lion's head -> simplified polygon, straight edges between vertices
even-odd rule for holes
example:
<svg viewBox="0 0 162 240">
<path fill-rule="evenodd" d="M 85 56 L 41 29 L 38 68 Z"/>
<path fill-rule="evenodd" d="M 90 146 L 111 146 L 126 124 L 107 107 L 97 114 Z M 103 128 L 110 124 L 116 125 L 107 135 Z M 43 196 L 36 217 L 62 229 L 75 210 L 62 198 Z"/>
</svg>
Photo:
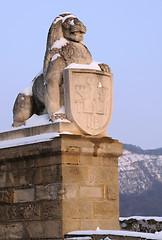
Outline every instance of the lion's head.
<svg viewBox="0 0 162 240">
<path fill-rule="evenodd" d="M 67 17 L 65 21 L 63 21 L 62 25 L 64 37 L 70 40 L 74 41 L 79 42 L 83 40 L 83 34 L 87 33 L 86 32 L 86 28 L 81 21 L 77 18 L 72 17 L 68 16 L 67 15 L 68 19 Z"/>
<path fill-rule="evenodd" d="M 86 32 L 86 28 L 80 20 L 76 17 L 70 13 L 63 13 L 65 14 L 61 14 L 57 17 L 54 20 L 50 27 L 47 39 L 47 47 L 48 51 L 52 47 L 54 42 L 57 40 L 61 39 L 61 37 L 63 37 L 67 39 L 72 41 L 79 42 L 83 40 L 83 36 Z"/>
</svg>

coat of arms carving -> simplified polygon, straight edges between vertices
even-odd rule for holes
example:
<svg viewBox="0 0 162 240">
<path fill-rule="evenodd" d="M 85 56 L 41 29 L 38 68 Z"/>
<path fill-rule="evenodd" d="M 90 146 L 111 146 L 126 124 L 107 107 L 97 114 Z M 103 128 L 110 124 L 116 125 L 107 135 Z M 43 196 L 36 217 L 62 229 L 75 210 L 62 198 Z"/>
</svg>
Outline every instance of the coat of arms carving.
<svg viewBox="0 0 162 240">
<path fill-rule="evenodd" d="M 113 79 L 112 74 L 105 72 L 96 70 L 86 69 L 76 69 L 68 68 L 63 71 L 64 85 L 65 106 L 67 118 L 72 121 L 74 121 L 76 125 L 80 128 L 80 130 L 86 134 L 97 135 L 101 133 L 106 130 L 111 120 L 113 107 Z"/>
</svg>

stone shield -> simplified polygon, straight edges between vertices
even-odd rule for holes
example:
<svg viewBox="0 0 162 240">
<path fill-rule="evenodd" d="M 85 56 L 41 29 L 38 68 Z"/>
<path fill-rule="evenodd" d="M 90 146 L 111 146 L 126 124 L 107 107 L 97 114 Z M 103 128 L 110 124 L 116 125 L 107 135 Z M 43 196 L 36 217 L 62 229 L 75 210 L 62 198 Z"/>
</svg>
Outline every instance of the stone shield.
<svg viewBox="0 0 162 240">
<path fill-rule="evenodd" d="M 71 68 L 63 70 L 64 88 L 64 99 L 65 105 L 66 115 L 69 120 L 74 121 L 81 131 L 87 134 L 94 135 L 98 135 L 106 130 L 111 120 L 113 107 L 113 78 L 112 74 L 105 72 L 97 70 L 87 69 L 80 69 Z"/>
</svg>

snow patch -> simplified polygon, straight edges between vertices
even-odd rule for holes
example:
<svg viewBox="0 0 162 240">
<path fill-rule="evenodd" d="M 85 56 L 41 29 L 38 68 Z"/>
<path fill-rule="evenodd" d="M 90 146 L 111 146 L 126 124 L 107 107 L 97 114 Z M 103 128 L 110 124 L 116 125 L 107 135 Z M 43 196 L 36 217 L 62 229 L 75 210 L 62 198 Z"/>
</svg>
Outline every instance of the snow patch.
<svg viewBox="0 0 162 240">
<path fill-rule="evenodd" d="M 62 23 L 67 19 L 70 18 L 76 18 L 76 15 L 75 17 L 72 13 L 71 15 L 68 15 L 64 17 L 63 16 Z"/>
<path fill-rule="evenodd" d="M 56 112 L 54 113 L 57 114 L 61 114 L 59 113 L 65 114 L 65 106 L 61 106 L 61 108 Z"/>
<path fill-rule="evenodd" d="M 53 61 L 57 59 L 59 57 L 61 57 L 60 54 L 56 54 L 52 57 L 51 61 Z"/>
<path fill-rule="evenodd" d="M 74 20 L 71 20 L 70 25 L 73 26 L 74 26 Z"/>
<path fill-rule="evenodd" d="M 77 17 L 72 14 L 68 12 L 66 13 L 62 13 L 65 14 L 70 14 L 64 17 L 60 16 L 58 16 L 53 22 L 53 24 L 55 24 L 59 21 L 62 20 L 62 24 L 67 18 L 71 18 L 71 17 L 75 18 Z"/>
<path fill-rule="evenodd" d="M 33 82 L 31 82 L 31 84 L 22 91 L 20 92 L 28 96 L 32 96 L 32 92 Z"/>
<path fill-rule="evenodd" d="M 50 48 L 53 49 L 55 48 L 60 49 L 61 48 L 69 42 L 63 37 L 62 37 L 58 40 L 57 40 L 54 42 L 52 47 Z"/>
<path fill-rule="evenodd" d="M 53 123 L 63 122 L 70 123 L 70 121 L 66 119 L 62 119 L 58 118 L 60 119 L 56 119 Z"/>
<path fill-rule="evenodd" d="M 102 83 L 100 81 L 98 84 L 99 89 L 100 88 L 102 88 Z"/>
<path fill-rule="evenodd" d="M 100 67 L 98 65 L 99 63 L 94 61 L 93 60 L 91 64 L 79 64 L 73 63 L 67 66 L 65 69 L 72 68 L 85 69 L 89 69 L 100 70 L 101 71 Z"/>
</svg>

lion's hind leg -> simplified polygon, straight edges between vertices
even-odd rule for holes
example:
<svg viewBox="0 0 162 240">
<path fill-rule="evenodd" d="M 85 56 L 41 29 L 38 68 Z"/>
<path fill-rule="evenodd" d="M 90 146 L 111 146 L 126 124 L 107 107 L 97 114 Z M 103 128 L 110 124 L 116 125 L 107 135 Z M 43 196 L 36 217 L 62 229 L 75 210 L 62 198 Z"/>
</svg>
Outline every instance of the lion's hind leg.
<svg viewBox="0 0 162 240">
<path fill-rule="evenodd" d="M 18 127 L 22 125 L 25 125 L 25 121 L 31 117 L 32 113 L 32 105 L 33 99 L 32 101 L 32 96 L 28 95 L 26 95 L 23 93 L 19 93 L 14 104 L 13 111 L 13 122 L 12 126 L 14 127 Z"/>
</svg>

